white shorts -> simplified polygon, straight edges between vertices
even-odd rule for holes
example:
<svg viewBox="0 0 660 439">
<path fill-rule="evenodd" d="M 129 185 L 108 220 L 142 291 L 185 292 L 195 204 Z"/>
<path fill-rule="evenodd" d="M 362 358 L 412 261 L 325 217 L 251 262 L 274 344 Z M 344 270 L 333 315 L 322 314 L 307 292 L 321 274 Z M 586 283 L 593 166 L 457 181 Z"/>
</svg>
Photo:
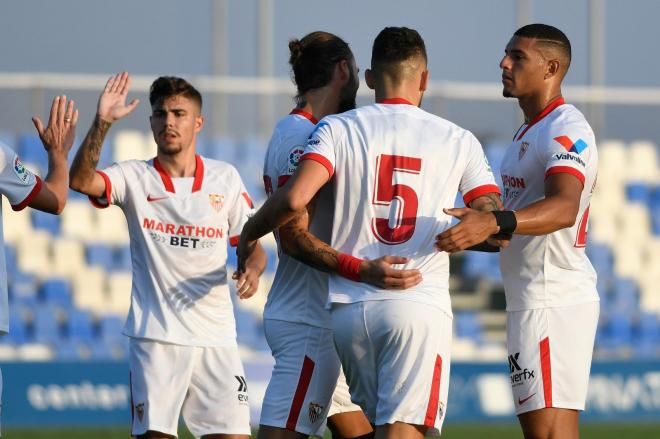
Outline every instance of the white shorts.
<svg viewBox="0 0 660 439">
<path fill-rule="evenodd" d="M 339 378 L 348 394 L 347 386 L 340 369 L 340 363 L 336 351 L 331 330 L 300 323 L 289 322 L 271 319 L 265 319 L 264 324 L 266 338 L 275 360 L 274 368 L 263 401 L 260 424 L 294 431 L 308 435 L 322 435 L 335 390 Z M 340 391 L 337 400 L 338 407 L 333 409 L 333 414 L 348 411 L 361 410 L 358 406 L 341 399 L 344 394 Z"/>
<path fill-rule="evenodd" d="M 210 434 L 251 434 L 247 388 L 243 366 L 240 360 L 237 346 L 219 347 L 199 347 L 168 344 L 150 340 L 130 338 L 129 352 L 130 381 L 132 410 L 132 435 L 139 435 L 152 430 L 176 436 L 180 412 L 188 428 L 195 437 Z"/>
<path fill-rule="evenodd" d="M 331 313 L 337 348 L 349 385 L 352 400 L 362 408 L 370 422 L 378 426 L 398 422 L 426 426 L 430 435 L 439 434 L 444 418 L 448 392 L 452 335 L 452 318 L 439 309 L 420 303 L 402 300 L 382 300 L 342 304 L 334 303 Z"/>
<path fill-rule="evenodd" d="M 599 302 L 590 302 L 572 306 L 516 311 L 507 313 L 507 342 L 510 377 L 516 414 L 549 407 L 584 410 L 596 330 L 599 316 Z"/>
</svg>

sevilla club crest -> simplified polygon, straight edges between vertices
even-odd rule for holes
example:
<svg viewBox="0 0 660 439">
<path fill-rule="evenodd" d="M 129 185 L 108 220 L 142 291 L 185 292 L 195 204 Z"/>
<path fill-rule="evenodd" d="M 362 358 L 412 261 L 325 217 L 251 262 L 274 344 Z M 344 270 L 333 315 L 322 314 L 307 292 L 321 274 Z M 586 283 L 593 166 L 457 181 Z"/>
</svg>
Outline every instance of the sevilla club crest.
<svg viewBox="0 0 660 439">
<path fill-rule="evenodd" d="M 218 212 L 222 209 L 224 202 L 224 195 L 214 194 L 210 194 L 208 195 L 209 199 L 209 202 L 212 208 L 217 212 Z"/>
<path fill-rule="evenodd" d="M 319 404 L 312 402 L 310 402 L 309 407 L 309 417 L 310 421 L 312 424 L 316 422 L 320 417 L 323 411 L 323 407 Z"/>
<path fill-rule="evenodd" d="M 527 141 L 523 141 L 520 146 L 519 155 L 519 159 L 520 161 L 523 157 L 529 146 L 529 144 Z"/>
</svg>

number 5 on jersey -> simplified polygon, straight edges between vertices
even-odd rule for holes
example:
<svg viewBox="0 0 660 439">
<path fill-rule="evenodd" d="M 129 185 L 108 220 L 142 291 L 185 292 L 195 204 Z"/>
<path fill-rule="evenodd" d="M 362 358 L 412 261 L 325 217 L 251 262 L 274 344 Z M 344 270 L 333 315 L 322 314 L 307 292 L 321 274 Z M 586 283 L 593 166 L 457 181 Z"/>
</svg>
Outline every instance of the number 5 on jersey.
<svg viewBox="0 0 660 439">
<path fill-rule="evenodd" d="M 388 245 L 402 244 L 410 239 L 414 235 L 418 205 L 418 196 L 413 188 L 404 184 L 393 184 L 394 172 L 400 172 L 419 175 L 421 168 L 422 160 L 418 158 L 383 154 L 377 157 L 376 166 L 376 175 L 372 201 L 373 205 L 390 207 L 388 218 L 377 217 L 372 219 L 371 225 L 372 231 L 378 240 Z M 391 206 L 394 201 L 395 205 Z"/>
</svg>

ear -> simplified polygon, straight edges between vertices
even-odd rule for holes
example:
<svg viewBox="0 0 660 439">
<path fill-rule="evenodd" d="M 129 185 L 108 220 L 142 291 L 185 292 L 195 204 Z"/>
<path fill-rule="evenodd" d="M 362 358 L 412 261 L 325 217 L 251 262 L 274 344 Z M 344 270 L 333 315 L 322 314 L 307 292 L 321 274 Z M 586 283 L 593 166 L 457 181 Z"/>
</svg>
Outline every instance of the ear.
<svg viewBox="0 0 660 439">
<path fill-rule="evenodd" d="M 560 64 L 558 60 L 556 59 L 552 59 L 547 62 L 546 68 L 546 72 L 544 76 L 544 79 L 549 79 L 555 76 L 559 73 L 560 68 Z"/>
<path fill-rule="evenodd" d="M 205 120 L 204 116 L 200 115 L 195 118 L 195 133 L 199 133 L 202 129 L 204 125 Z"/>
<path fill-rule="evenodd" d="M 419 91 L 422 92 L 426 91 L 428 86 L 429 70 L 423 70 L 421 73 L 420 80 Z"/>
<path fill-rule="evenodd" d="M 336 69 L 336 73 L 342 85 L 348 82 L 348 81 L 350 77 L 350 66 L 347 60 L 342 60 L 337 63 Z"/>
<path fill-rule="evenodd" d="M 374 75 L 372 70 L 370 69 L 366 69 L 365 72 L 365 82 L 368 87 L 368 88 L 373 90 L 375 88 L 374 81 Z"/>
</svg>

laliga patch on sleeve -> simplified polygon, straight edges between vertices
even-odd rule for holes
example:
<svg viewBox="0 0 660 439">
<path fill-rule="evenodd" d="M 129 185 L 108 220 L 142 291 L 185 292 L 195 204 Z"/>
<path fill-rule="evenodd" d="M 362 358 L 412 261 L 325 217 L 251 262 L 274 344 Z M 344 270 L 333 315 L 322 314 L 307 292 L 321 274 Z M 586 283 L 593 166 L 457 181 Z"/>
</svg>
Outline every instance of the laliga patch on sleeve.
<svg viewBox="0 0 660 439">
<path fill-rule="evenodd" d="M 288 174 L 292 175 L 295 171 L 298 166 L 300 159 L 304 153 L 304 149 L 303 146 L 295 146 L 289 154 L 288 159 L 288 170 L 287 168 Z"/>
<path fill-rule="evenodd" d="M 15 156 L 13 165 L 13 169 L 18 178 L 22 184 L 26 185 L 30 182 L 33 175 L 23 164 L 20 160 L 18 156 Z"/>
</svg>

